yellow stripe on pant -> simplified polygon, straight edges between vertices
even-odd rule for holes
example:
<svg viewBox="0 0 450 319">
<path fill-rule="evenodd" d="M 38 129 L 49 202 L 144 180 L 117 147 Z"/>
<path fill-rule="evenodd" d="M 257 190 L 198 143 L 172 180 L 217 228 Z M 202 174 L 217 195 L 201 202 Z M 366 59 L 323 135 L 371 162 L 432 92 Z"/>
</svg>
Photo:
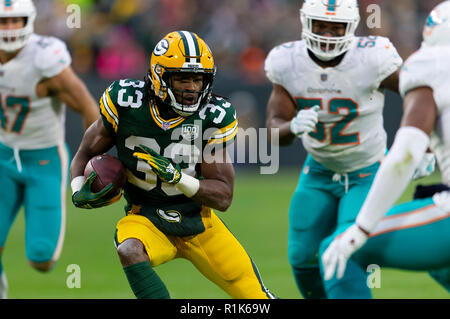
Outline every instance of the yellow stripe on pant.
<svg viewBox="0 0 450 319">
<path fill-rule="evenodd" d="M 150 260 L 152 268 L 176 258 L 184 258 L 190 260 L 203 275 L 221 288 L 233 298 L 240 299 L 269 299 L 271 295 L 261 282 L 257 269 L 241 245 L 211 209 L 211 225 L 204 232 L 194 236 L 184 237 L 168 236 L 159 231 L 145 216 L 131 214 L 123 218 L 118 222 L 116 235 L 118 244 L 129 238 L 137 238 L 143 243 Z"/>
</svg>

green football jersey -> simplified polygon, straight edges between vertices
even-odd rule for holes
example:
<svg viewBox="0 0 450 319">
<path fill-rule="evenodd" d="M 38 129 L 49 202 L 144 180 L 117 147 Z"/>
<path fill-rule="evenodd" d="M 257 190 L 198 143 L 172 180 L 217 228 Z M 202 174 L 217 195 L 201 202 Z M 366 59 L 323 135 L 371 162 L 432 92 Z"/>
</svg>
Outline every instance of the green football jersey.
<svg viewBox="0 0 450 319">
<path fill-rule="evenodd" d="M 208 103 L 198 112 L 188 117 L 179 116 L 169 119 L 162 119 L 157 105 L 150 99 L 144 82 L 132 79 L 124 79 L 112 83 L 100 98 L 100 112 L 105 127 L 115 138 L 118 157 L 126 167 L 127 183 L 124 189 L 124 195 L 129 205 L 133 204 L 144 207 L 150 207 L 155 210 L 175 207 L 177 212 L 179 207 L 190 207 L 191 214 L 199 214 L 202 207 L 176 189 L 173 185 L 163 182 L 151 170 L 149 165 L 132 156 L 137 145 L 143 144 L 179 165 L 183 173 L 202 179 L 200 167 L 203 154 L 210 151 L 216 147 L 233 142 L 238 130 L 238 122 L 235 109 L 228 101 L 222 98 L 213 96 Z"/>
</svg>

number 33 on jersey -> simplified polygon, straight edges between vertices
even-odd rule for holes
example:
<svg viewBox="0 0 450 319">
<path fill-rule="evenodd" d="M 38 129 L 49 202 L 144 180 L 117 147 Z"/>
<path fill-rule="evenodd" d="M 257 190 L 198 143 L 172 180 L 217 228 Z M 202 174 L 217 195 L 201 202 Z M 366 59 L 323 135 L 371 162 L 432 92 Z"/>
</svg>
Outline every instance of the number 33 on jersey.
<svg viewBox="0 0 450 319">
<path fill-rule="evenodd" d="M 128 184 L 124 195 L 134 203 L 139 204 L 146 204 L 142 201 L 150 201 L 154 204 L 166 201 L 168 196 L 174 196 L 182 194 L 172 185 L 163 182 L 140 161 L 133 157 L 136 147 L 142 144 L 154 150 L 163 156 L 179 164 L 183 172 L 201 179 L 201 174 L 199 164 L 206 146 L 225 145 L 234 141 L 238 130 L 238 122 L 235 109 L 229 102 L 222 98 L 212 96 L 209 102 L 198 112 L 188 117 L 179 116 L 169 119 L 162 119 L 157 105 L 150 100 L 146 91 L 145 82 L 131 79 L 126 79 L 113 82 L 100 98 L 100 111 L 104 125 L 110 134 L 116 137 L 117 152 L 118 158 L 126 165 Z"/>
</svg>

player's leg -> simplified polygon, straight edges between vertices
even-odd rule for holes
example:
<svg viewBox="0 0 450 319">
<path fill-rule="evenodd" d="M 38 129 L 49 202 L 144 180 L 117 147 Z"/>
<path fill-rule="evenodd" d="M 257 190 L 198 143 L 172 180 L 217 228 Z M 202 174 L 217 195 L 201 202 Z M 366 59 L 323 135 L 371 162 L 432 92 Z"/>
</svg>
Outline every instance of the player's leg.
<svg viewBox="0 0 450 319">
<path fill-rule="evenodd" d="M 257 267 L 239 242 L 217 216 L 211 211 L 211 226 L 201 233 L 179 244 L 181 257 L 189 259 L 203 275 L 224 290 L 227 294 L 236 299 L 272 299 L 276 297 L 265 287 L 262 281 Z"/>
<path fill-rule="evenodd" d="M 351 259 L 348 260 L 344 276 L 339 280 L 334 277 L 329 280 L 323 280 L 324 285 L 326 292 L 327 298 L 332 299 L 371 299 L 372 297 L 371 291 L 367 284 L 367 274 L 365 270 L 365 266 Z M 338 228 L 335 233 L 322 241 L 319 252 L 320 258 L 328 246 L 329 246 L 336 236 L 345 231 L 346 227 L 345 226 Z M 320 259 L 321 272 L 323 276 L 323 265 Z M 347 228 L 352 223 L 348 223 Z"/>
<path fill-rule="evenodd" d="M 430 276 L 442 286 L 450 293 L 450 267 L 442 269 L 438 269 L 429 271 Z"/>
<path fill-rule="evenodd" d="M 327 247 L 335 237 L 344 231 L 349 225 L 353 223 L 364 202 L 372 184 L 378 168 L 380 164 L 378 162 L 370 166 L 352 173 L 348 174 L 348 179 L 347 192 L 343 184 L 341 189 L 342 195 L 338 207 L 338 215 L 337 228 L 333 235 L 328 238 L 321 243 L 321 247 L 319 255 L 321 257 L 325 247 Z M 325 283 L 328 298 L 335 298 L 336 294 L 341 298 L 362 298 L 367 299 L 372 297 L 371 290 L 366 286 L 367 274 L 364 268 L 357 263 L 353 264 L 350 263 L 345 277 L 339 281 L 339 285 L 337 287 L 330 281 Z M 339 293 L 334 293 L 337 288 Z"/>
<path fill-rule="evenodd" d="M 166 299 L 170 298 L 169 292 L 164 284 L 153 268 L 174 258 L 177 253 L 177 249 L 168 237 L 158 230 L 146 217 L 139 215 L 128 215 L 120 220 L 117 226 L 115 240 L 118 254 L 126 276 L 130 286 L 133 292 L 138 299 Z"/>
<path fill-rule="evenodd" d="M 356 266 L 364 269 L 371 264 L 375 264 L 381 267 L 386 267 L 411 270 L 425 270 L 449 268 L 450 262 L 450 235 L 448 231 L 450 224 L 449 214 L 435 205 L 432 199 L 419 199 L 395 206 L 391 209 L 378 225 L 367 242 L 348 262 L 344 277 L 340 280 L 332 279 L 324 284 L 328 292 L 335 298 L 347 298 L 358 295 L 358 291 L 367 289 L 366 284 L 345 286 Z M 334 237 L 334 235 L 326 240 L 321 248 L 322 253 Z M 342 232 L 350 223 L 338 230 Z"/>
<path fill-rule="evenodd" d="M 25 207 L 25 238 L 26 254 L 30 264 L 34 268 L 39 271 L 46 272 L 52 269 L 55 263 L 59 258 L 62 248 L 65 231 L 66 205 L 66 196 L 68 161 L 67 151 L 65 147 L 53 147 L 47 149 L 21 152 L 24 174 L 28 177 L 26 183 L 24 203 Z"/>
<path fill-rule="evenodd" d="M 5 272 L 2 261 L 2 257 L 7 236 L 21 206 L 23 198 L 23 187 L 18 180 L 20 179 L 18 171 L 13 159 L 13 154 L 12 150 L 0 145 L 0 179 L 1 183 L 0 192 L 0 205 L 1 209 L 0 214 L 0 299 L 3 299 L 7 297 L 7 290 L 8 286 Z"/>
<path fill-rule="evenodd" d="M 320 242 L 333 231 L 336 223 L 336 216 L 338 199 L 326 188 L 331 182 L 332 174 L 324 175 L 319 171 L 316 171 L 314 161 L 307 160 L 303 168 L 297 188 L 291 200 L 289 211 L 288 257 L 296 283 L 304 298 L 315 298 L 313 299 L 325 298 L 325 292 L 322 283 L 317 256 Z"/>
</svg>

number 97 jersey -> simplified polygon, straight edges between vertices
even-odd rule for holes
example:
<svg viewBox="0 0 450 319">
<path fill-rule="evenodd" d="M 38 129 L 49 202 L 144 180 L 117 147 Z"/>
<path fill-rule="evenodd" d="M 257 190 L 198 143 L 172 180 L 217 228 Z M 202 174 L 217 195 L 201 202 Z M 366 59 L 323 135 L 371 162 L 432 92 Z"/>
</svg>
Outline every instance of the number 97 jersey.
<svg viewBox="0 0 450 319">
<path fill-rule="evenodd" d="M 319 120 L 314 131 L 303 135 L 302 139 L 305 149 L 317 161 L 329 169 L 341 173 L 350 172 L 366 167 L 383 158 L 386 150 L 386 134 L 384 130 L 382 114 L 384 103 L 384 95 L 379 89 L 381 82 L 398 69 L 403 61 L 388 38 L 380 37 L 357 37 L 339 64 L 334 67 L 323 68 L 316 64 L 309 55 L 305 42 L 301 41 L 286 43 L 272 49 L 266 60 L 265 67 L 267 76 L 272 83 L 279 85 L 286 89 L 295 102 L 298 110 L 319 106 Z"/>
<path fill-rule="evenodd" d="M 130 79 L 113 82 L 100 98 L 100 112 L 104 125 L 110 134 L 115 137 L 118 157 L 126 167 L 127 177 L 127 183 L 124 193 L 128 203 L 139 205 L 149 205 L 155 207 L 192 201 L 170 184 L 162 182 L 151 170 L 147 164 L 136 159 L 133 155 L 136 146 L 142 144 L 150 148 L 179 165 L 183 173 L 202 179 L 200 165 L 204 155 L 208 154 L 233 142 L 238 130 L 238 122 L 236 112 L 233 106 L 223 98 L 213 96 L 208 103 L 198 112 L 188 117 L 179 116 L 169 119 L 165 119 L 160 116 L 160 108 L 169 106 L 158 106 L 149 96 L 144 82 Z"/>
</svg>

